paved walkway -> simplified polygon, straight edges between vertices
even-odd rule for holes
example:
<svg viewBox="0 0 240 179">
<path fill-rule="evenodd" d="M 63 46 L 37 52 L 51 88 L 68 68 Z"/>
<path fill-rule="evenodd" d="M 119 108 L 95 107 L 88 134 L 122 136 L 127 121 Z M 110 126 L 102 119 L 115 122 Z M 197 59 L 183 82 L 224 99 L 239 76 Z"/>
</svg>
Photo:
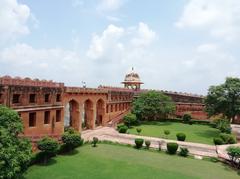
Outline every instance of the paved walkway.
<svg viewBox="0 0 240 179">
<path fill-rule="evenodd" d="M 141 137 L 145 140 L 150 140 L 151 142 L 151 146 L 149 147 L 156 148 L 156 150 L 159 146 L 159 142 L 161 142 L 162 143 L 161 148 L 166 151 L 166 143 L 171 142 L 176 142 L 178 143 L 180 147 L 184 147 L 188 148 L 189 152 L 194 155 L 198 156 L 219 157 L 228 159 L 227 158 L 227 154 L 225 150 L 229 145 L 216 146 L 212 145 L 203 144 L 188 142 L 184 142 L 159 138 L 143 136 L 128 134 L 121 134 L 117 132 L 114 128 L 108 127 L 100 127 L 94 130 L 87 130 L 82 132 L 82 137 L 83 137 L 85 141 L 91 141 L 93 137 L 98 137 L 100 141 L 101 140 L 105 140 L 119 143 L 124 144 L 129 144 L 134 145 L 134 139 L 137 138 Z M 240 143 L 235 145 L 240 146 Z"/>
</svg>

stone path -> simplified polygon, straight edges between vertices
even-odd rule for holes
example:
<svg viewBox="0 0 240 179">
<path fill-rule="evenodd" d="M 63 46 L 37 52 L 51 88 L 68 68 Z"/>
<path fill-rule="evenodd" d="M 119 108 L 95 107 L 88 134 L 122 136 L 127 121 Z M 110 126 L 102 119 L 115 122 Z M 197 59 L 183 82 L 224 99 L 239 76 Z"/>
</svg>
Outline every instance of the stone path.
<svg viewBox="0 0 240 179">
<path fill-rule="evenodd" d="M 83 137 L 85 141 L 91 141 L 94 136 L 99 138 L 99 140 L 105 140 L 119 143 L 124 144 L 129 144 L 134 145 L 134 139 L 137 138 L 141 137 L 145 140 L 150 140 L 151 142 L 151 147 L 157 149 L 159 146 L 159 142 L 163 143 L 161 148 L 166 151 L 166 143 L 169 142 L 176 142 L 178 143 L 180 147 L 184 147 L 188 148 L 189 152 L 194 155 L 201 156 L 216 157 L 227 158 L 227 153 L 226 155 L 225 149 L 229 146 L 227 145 L 218 146 L 203 144 L 188 142 L 184 142 L 159 138 L 143 136 L 128 134 L 121 134 L 117 132 L 114 128 L 108 127 L 100 127 L 94 130 L 87 130 L 82 132 L 82 137 Z M 239 145 L 240 147 L 240 144 L 236 144 Z"/>
</svg>

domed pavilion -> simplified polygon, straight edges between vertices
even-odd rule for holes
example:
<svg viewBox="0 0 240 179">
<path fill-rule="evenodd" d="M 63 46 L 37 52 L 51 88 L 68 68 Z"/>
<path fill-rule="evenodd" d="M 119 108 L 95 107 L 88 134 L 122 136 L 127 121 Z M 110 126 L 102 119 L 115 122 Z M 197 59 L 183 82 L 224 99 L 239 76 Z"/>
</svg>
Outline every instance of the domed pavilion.
<svg viewBox="0 0 240 179">
<path fill-rule="evenodd" d="M 141 82 L 139 75 L 134 70 L 134 68 L 132 68 L 131 72 L 126 74 L 125 77 L 124 81 L 121 83 L 123 83 L 125 88 L 137 90 L 141 90 L 140 89 L 141 84 L 143 84 L 143 82 Z"/>
</svg>

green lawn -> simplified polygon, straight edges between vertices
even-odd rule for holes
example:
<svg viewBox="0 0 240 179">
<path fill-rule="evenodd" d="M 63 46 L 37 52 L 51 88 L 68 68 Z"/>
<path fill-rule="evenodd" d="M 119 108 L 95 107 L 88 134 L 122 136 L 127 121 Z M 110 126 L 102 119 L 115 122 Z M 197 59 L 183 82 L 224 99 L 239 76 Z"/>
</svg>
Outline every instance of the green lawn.
<svg viewBox="0 0 240 179">
<path fill-rule="evenodd" d="M 136 129 L 137 128 L 141 128 L 142 130 L 141 134 L 139 135 L 158 137 L 165 137 L 164 132 L 164 130 L 170 130 L 170 134 L 168 137 L 168 139 L 178 140 L 176 138 L 176 134 L 180 132 L 182 132 L 186 134 L 186 141 L 193 142 L 209 144 L 213 144 L 213 139 L 214 137 L 218 137 L 220 132 L 218 130 L 207 125 L 194 124 L 192 125 L 175 122 L 148 122 L 136 127 L 134 127 L 128 130 L 131 134 L 137 134 Z"/>
<path fill-rule="evenodd" d="M 185 158 L 178 156 L 171 156 L 162 152 L 162 153 L 140 150 L 129 147 L 105 144 L 99 144 L 98 147 L 94 148 L 89 145 L 85 145 L 77 149 L 77 153 L 73 155 L 60 156 L 53 158 L 48 166 L 43 166 L 37 165 L 30 167 L 25 176 L 26 179 L 76 179 L 80 178 L 87 179 L 112 179 L 110 178 L 119 179 L 125 178 L 130 179 L 136 178 L 139 179 L 147 178 L 145 179 L 162 178 L 167 179 L 171 178 L 174 179 L 197 178 L 211 179 L 215 178 L 222 179 L 235 179 L 239 178 L 238 173 L 222 163 L 217 163 L 189 158 Z"/>
</svg>

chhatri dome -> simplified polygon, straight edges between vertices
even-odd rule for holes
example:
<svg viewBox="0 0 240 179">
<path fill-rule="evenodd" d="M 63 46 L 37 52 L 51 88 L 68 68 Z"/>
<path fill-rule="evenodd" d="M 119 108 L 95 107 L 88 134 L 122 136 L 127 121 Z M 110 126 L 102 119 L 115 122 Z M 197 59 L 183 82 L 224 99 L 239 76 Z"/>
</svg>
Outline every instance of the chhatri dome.
<svg viewBox="0 0 240 179">
<path fill-rule="evenodd" d="M 131 89 L 138 90 L 140 89 L 140 85 L 143 84 L 141 81 L 139 76 L 138 73 L 135 72 L 133 66 L 131 72 L 126 74 L 125 77 L 124 82 L 121 83 L 123 83 L 125 88 Z"/>
</svg>

